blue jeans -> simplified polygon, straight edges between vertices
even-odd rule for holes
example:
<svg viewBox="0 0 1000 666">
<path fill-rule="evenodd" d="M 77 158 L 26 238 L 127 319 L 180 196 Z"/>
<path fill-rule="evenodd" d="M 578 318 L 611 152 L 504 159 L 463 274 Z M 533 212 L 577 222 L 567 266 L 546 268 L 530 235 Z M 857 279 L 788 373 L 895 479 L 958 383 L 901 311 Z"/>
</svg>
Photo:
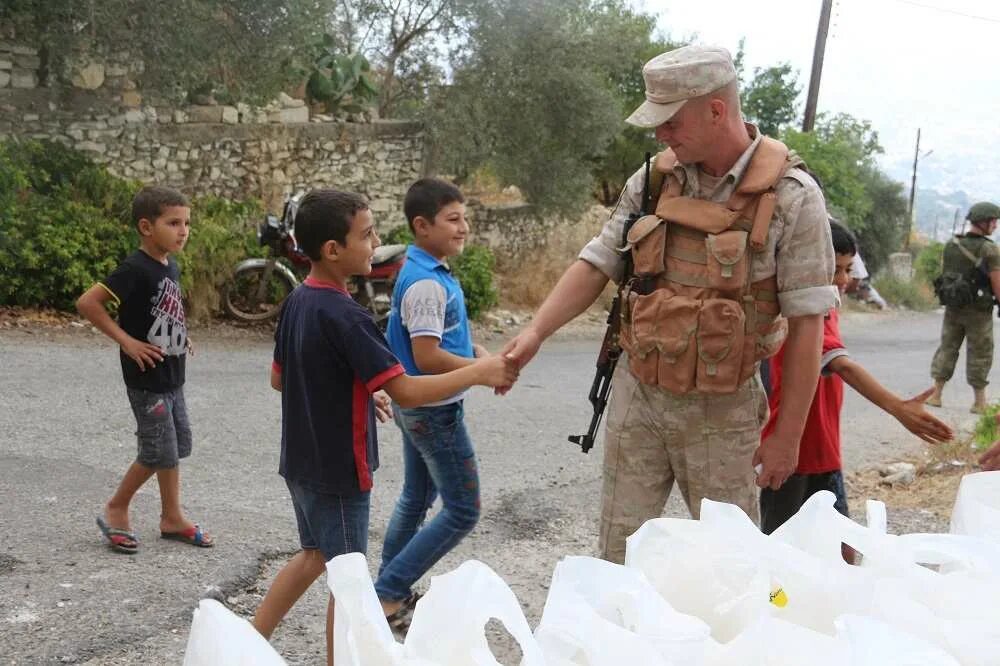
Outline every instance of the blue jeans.
<svg viewBox="0 0 1000 666">
<path fill-rule="evenodd" d="M 404 462 L 404 484 L 385 535 L 381 566 L 375 588 L 380 599 L 388 601 L 402 600 L 410 595 L 412 585 L 440 559 L 458 544 L 475 526 L 480 515 L 480 497 L 478 472 L 475 454 L 464 424 L 462 401 L 447 405 L 409 409 L 394 408 L 395 421 L 402 431 Z M 442 500 L 442 509 L 428 524 L 423 525 L 428 510 L 439 494 Z"/>
</svg>

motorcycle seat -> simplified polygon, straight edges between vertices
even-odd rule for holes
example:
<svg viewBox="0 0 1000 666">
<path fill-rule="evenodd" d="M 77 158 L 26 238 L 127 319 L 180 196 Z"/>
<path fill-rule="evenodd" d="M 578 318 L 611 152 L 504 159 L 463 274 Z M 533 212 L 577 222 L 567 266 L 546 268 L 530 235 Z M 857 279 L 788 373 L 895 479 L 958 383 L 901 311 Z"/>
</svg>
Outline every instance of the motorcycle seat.
<svg viewBox="0 0 1000 666">
<path fill-rule="evenodd" d="M 388 263 L 395 262 L 405 255 L 407 246 L 403 244 L 382 245 L 375 249 L 372 261 L 373 267 Z"/>
</svg>

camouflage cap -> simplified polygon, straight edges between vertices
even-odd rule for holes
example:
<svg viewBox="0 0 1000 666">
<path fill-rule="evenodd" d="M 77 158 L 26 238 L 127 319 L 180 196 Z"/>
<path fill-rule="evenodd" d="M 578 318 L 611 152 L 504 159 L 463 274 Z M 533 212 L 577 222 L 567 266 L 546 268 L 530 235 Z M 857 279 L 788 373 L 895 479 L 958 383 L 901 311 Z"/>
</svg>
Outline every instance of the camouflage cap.
<svg viewBox="0 0 1000 666">
<path fill-rule="evenodd" d="M 1000 218 L 1000 206 L 989 202 L 980 202 L 973 205 L 969 210 L 966 219 L 973 223 L 981 222 Z"/>
<path fill-rule="evenodd" d="M 688 100 L 718 90 L 736 78 L 736 72 L 730 53 L 725 48 L 695 45 L 690 45 L 656 56 L 643 66 L 646 100 L 625 121 L 631 125 L 650 128 L 656 127 L 670 119 Z"/>
</svg>

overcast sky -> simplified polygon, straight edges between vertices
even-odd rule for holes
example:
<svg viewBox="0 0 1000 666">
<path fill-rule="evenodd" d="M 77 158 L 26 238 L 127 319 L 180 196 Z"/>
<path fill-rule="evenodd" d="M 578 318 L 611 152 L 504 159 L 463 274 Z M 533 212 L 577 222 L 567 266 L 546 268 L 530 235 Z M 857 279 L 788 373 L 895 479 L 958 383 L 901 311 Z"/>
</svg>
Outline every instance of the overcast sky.
<svg viewBox="0 0 1000 666">
<path fill-rule="evenodd" d="M 964 189 L 975 199 L 1000 199 L 1000 32 L 1000 3 L 995 0 L 835 0 L 818 102 L 819 112 L 846 112 L 872 122 L 886 151 L 879 162 L 897 179 L 910 172 L 917 128 L 922 128 L 921 152 L 935 151 L 920 162 L 918 183 L 943 190 Z M 634 0 L 637 7 L 657 16 L 662 32 L 675 39 L 694 36 L 697 42 L 721 45 L 735 52 L 740 38 L 745 37 L 746 71 L 788 60 L 798 71 L 803 94 L 800 112 L 804 106 L 821 4 L 821 0 Z"/>
</svg>

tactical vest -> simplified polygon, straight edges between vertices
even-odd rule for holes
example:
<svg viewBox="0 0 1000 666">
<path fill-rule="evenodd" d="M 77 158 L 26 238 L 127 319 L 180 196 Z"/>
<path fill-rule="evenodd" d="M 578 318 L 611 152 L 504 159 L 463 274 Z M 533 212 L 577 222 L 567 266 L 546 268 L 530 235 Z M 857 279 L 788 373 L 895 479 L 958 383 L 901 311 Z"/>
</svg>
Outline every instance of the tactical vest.
<svg viewBox="0 0 1000 666">
<path fill-rule="evenodd" d="M 787 333 L 787 323 L 780 315 L 775 276 L 751 283 L 752 253 L 764 251 L 776 201 L 775 186 L 788 170 L 803 163 L 780 142 L 763 136 L 736 190 L 724 205 L 681 195 L 683 185 L 672 170 L 678 159 L 669 149 L 656 156 L 655 171 L 662 175 L 654 214 L 639 218 L 628 232 L 626 250 L 632 253 L 635 274 L 623 285 L 620 344 L 628 354 L 630 371 L 642 382 L 678 394 L 693 392 L 712 394 L 732 393 L 756 372 L 758 361 L 777 353 Z"/>
<path fill-rule="evenodd" d="M 994 305 L 993 293 L 985 263 L 985 254 L 993 242 L 989 237 L 975 234 L 956 235 L 946 244 L 942 254 L 942 273 L 934 282 L 935 292 L 943 305 L 958 307 L 970 307 L 977 310 L 990 311 Z"/>
</svg>

